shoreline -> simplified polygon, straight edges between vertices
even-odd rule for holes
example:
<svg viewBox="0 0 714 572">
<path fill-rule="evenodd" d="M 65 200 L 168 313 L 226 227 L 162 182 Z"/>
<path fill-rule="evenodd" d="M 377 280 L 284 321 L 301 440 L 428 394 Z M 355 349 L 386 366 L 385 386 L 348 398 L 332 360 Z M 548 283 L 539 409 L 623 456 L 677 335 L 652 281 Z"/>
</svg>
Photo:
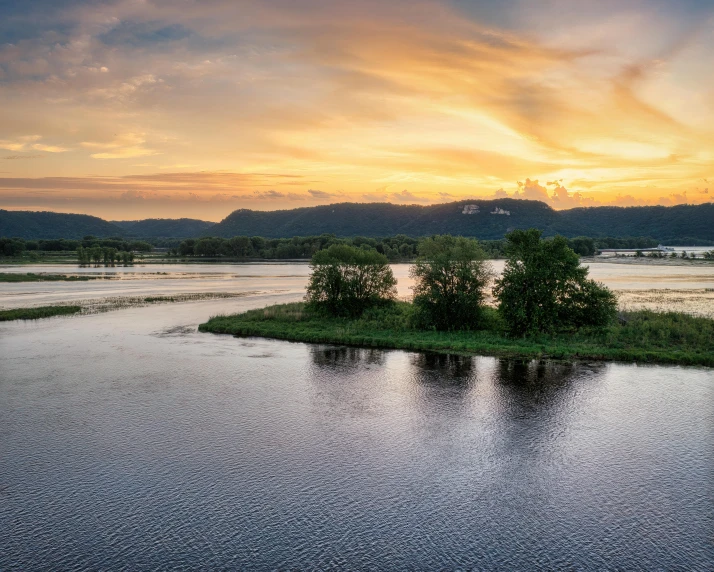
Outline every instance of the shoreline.
<svg viewBox="0 0 714 572">
<path fill-rule="evenodd" d="M 118 264 L 106 266 L 102 264 L 98 265 L 93 264 L 80 266 L 75 260 L 56 260 L 49 258 L 34 260 L 16 260 L 0 259 L 0 268 L 18 268 L 35 265 L 49 266 L 54 265 L 61 267 L 73 266 L 79 268 L 109 269 L 123 267 L 137 267 L 147 265 L 171 265 L 184 264 L 188 265 L 217 264 L 233 265 L 238 264 L 309 264 L 311 259 L 303 258 L 296 259 L 230 258 L 156 258 L 149 257 L 142 260 L 135 260 L 131 265 Z M 710 266 L 714 268 L 714 259 L 695 258 L 697 259 L 665 258 L 607 257 L 582 256 L 580 259 L 582 264 L 617 264 L 639 266 Z M 409 264 L 414 264 L 414 260 L 390 261 L 390 265 Z M 506 258 L 493 258 L 488 261 L 502 261 Z"/>
<path fill-rule="evenodd" d="M 83 299 L 50 305 L 7 308 L 0 308 L 0 321 L 34 320 L 62 315 L 74 314 L 78 316 L 84 316 L 131 308 L 137 308 L 161 304 L 171 304 L 239 298 L 256 294 L 255 291 L 233 293 L 229 292 L 187 293 L 168 295 L 122 296 L 91 299 Z M 59 309 L 77 308 L 71 312 Z"/>
<path fill-rule="evenodd" d="M 625 314 L 624 323 L 614 324 L 603 333 L 583 332 L 555 335 L 538 335 L 526 338 L 508 338 L 495 329 L 487 330 L 440 332 L 387 327 L 394 316 L 390 316 L 382 323 L 362 319 L 354 320 L 320 317 L 308 314 L 303 303 L 278 305 L 227 316 L 214 316 L 197 328 L 200 332 L 232 335 L 238 337 L 259 337 L 309 343 L 323 343 L 371 348 L 411 350 L 466 355 L 480 355 L 509 358 L 632 362 L 639 363 L 655 363 L 714 367 L 714 320 L 673 313 L 666 314 L 644 311 Z"/>
</svg>

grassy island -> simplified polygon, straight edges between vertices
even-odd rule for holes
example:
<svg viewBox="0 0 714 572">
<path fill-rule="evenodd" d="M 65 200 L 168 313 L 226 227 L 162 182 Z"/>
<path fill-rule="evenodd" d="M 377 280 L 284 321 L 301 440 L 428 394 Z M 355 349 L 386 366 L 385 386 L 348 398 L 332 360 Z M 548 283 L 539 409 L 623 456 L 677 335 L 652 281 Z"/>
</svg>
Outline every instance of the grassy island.
<svg viewBox="0 0 714 572">
<path fill-rule="evenodd" d="M 48 274 L 22 273 L 0 273 L 0 282 L 4 283 L 27 282 L 56 281 L 87 281 L 99 278 L 100 277 L 94 276 L 70 275 Z"/>
<path fill-rule="evenodd" d="M 618 314 L 616 294 L 587 276 L 588 271 L 562 236 L 544 240 L 538 229 L 518 230 L 506 234 L 507 261 L 502 275 L 496 279 L 480 245 L 474 240 L 446 235 L 427 237 L 418 243 L 419 256 L 409 272 L 414 281 L 412 302 L 397 302 L 396 281 L 384 255 L 373 249 L 336 244 L 313 255 L 311 273 L 304 303 L 280 305 L 228 316 L 216 316 L 199 326 L 199 331 L 310 342 L 347 344 L 360 346 L 528 358 L 610 360 L 714 366 L 714 320 L 679 313 L 631 312 Z M 498 308 L 489 307 L 485 302 L 490 284 Z"/>
<path fill-rule="evenodd" d="M 484 329 L 469 331 L 420 330 L 410 326 L 414 305 L 404 302 L 396 302 L 383 307 L 367 310 L 358 318 L 335 317 L 310 311 L 304 303 L 278 305 L 234 315 L 216 316 L 199 326 L 199 331 L 242 336 L 254 336 L 303 342 L 343 344 L 370 347 L 416 350 L 522 358 L 581 359 L 714 366 L 714 320 L 677 313 L 661 313 L 646 311 L 623 313 L 616 322 L 604 328 L 582 329 L 570 333 L 542 334 L 516 337 L 507 335 L 500 317 L 494 309 L 484 308 Z"/>
<path fill-rule="evenodd" d="M 31 320 L 56 316 L 75 314 L 82 310 L 81 306 L 71 305 L 65 305 L 63 306 L 46 306 L 26 308 L 20 308 L 5 310 L 0 310 L 0 322 L 4 321 L 23 320 Z"/>
</svg>

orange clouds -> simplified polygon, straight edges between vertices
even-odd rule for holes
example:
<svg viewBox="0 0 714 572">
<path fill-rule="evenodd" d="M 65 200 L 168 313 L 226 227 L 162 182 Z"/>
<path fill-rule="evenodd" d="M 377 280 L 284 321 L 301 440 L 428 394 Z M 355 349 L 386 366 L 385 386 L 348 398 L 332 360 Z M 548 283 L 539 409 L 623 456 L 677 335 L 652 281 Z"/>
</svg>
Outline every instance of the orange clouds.
<svg viewBox="0 0 714 572">
<path fill-rule="evenodd" d="M 713 49 L 711 35 L 687 29 L 686 16 L 675 11 L 662 16 L 645 5 L 624 2 L 620 8 L 586 6 L 588 18 L 561 20 L 558 6 L 537 16 L 554 23 L 553 31 L 520 23 L 500 27 L 477 2 L 466 13 L 445 2 L 242 1 L 137 2 L 121 0 L 56 10 L 46 17 L 62 21 L 0 48 L 0 148 L 9 152 L 0 164 L 0 208 L 70 208 L 107 216 L 109 210 L 136 203 L 134 218 L 163 211 L 164 216 L 184 216 L 194 202 L 207 218 L 220 219 L 233 204 L 255 208 L 284 208 L 295 204 L 358 200 L 426 203 L 499 193 L 543 200 L 557 208 L 596 204 L 641 204 L 710 201 L 705 179 L 714 176 L 714 78 L 700 72 L 701 59 Z M 40 155 L 41 161 L 10 160 Z"/>
</svg>

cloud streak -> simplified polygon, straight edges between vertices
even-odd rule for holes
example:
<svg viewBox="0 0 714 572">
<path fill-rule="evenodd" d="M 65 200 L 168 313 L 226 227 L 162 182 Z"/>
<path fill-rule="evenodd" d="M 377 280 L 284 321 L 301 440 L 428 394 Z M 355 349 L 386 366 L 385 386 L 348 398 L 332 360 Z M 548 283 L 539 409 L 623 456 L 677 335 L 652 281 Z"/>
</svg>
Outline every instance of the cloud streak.
<svg viewBox="0 0 714 572">
<path fill-rule="evenodd" d="M 436 1 L 355 2 L 310 0 L 269 2 L 216 0 L 79 2 L 51 4 L 40 14 L 21 2 L 0 8 L 0 29 L 9 40 L 0 47 L 0 147 L 18 158 L 40 152 L 46 161 L 8 161 L 9 181 L 17 181 L 16 195 L 39 184 L 61 193 L 78 208 L 93 209 L 107 189 L 124 186 L 122 192 L 194 193 L 198 197 L 247 197 L 261 208 L 283 208 L 299 201 L 372 200 L 425 203 L 502 193 L 546 200 L 556 208 L 632 201 L 669 203 L 674 200 L 700 202 L 709 196 L 700 180 L 714 177 L 714 79 L 705 67 L 714 45 L 711 12 L 626 1 L 606 7 L 579 1 L 566 12 L 558 2 L 523 8 L 515 18 L 501 5 Z M 181 209 L 164 198 L 167 215 Z M 5 194 L 0 194 L 0 205 L 12 206 Z"/>
</svg>

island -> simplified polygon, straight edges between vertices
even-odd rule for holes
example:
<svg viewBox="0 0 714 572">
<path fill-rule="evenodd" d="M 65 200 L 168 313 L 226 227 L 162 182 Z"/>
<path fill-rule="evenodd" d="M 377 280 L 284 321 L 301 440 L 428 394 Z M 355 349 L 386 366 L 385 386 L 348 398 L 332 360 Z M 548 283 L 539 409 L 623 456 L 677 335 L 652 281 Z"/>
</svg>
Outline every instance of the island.
<svg viewBox="0 0 714 572">
<path fill-rule="evenodd" d="M 616 296 L 602 285 L 587 278 L 587 270 L 563 238 L 543 239 L 539 230 L 518 230 L 508 235 L 509 257 L 503 276 L 496 281 L 492 291 L 498 303 L 496 308 L 484 303 L 486 292 L 494 277 L 476 241 L 459 237 L 437 236 L 420 242 L 420 257 L 410 272 L 416 283 L 412 301 L 397 301 L 395 281 L 385 257 L 373 250 L 341 246 L 318 252 L 312 259 L 312 273 L 304 302 L 276 305 L 236 314 L 214 316 L 198 327 L 201 332 L 259 337 L 305 342 L 532 359 L 599 360 L 714 366 L 714 319 L 676 312 L 618 311 Z"/>
</svg>

